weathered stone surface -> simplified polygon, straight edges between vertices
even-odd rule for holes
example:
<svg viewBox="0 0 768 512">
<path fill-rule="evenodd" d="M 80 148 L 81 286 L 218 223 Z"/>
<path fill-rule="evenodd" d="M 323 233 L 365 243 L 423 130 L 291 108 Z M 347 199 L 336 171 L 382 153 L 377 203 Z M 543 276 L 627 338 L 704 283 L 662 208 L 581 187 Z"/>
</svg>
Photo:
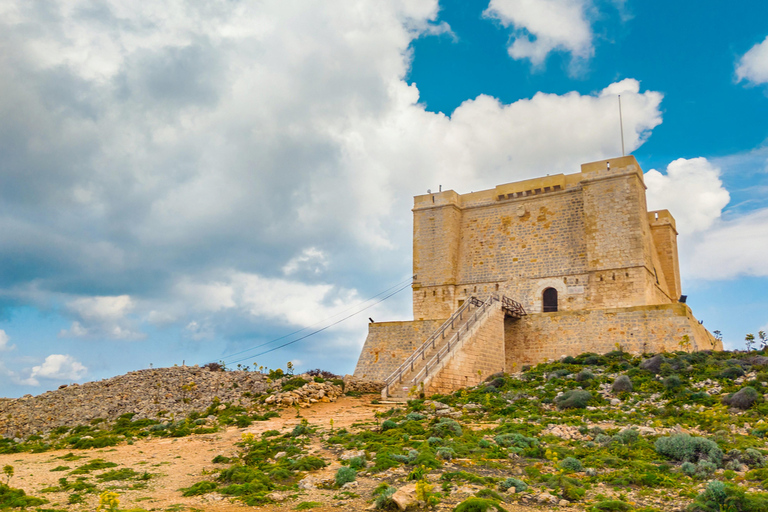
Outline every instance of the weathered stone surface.
<svg viewBox="0 0 768 512">
<path fill-rule="evenodd" d="M 392 501 L 397 505 L 399 509 L 404 511 L 407 507 L 416 503 L 416 488 L 415 484 L 408 484 L 398 489 L 392 496 Z"/>
</svg>

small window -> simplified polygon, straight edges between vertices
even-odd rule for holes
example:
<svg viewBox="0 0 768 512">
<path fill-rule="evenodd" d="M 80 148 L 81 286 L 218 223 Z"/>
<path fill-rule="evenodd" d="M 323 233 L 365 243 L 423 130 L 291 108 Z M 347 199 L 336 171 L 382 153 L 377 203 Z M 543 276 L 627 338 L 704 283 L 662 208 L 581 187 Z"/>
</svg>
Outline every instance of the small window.
<svg viewBox="0 0 768 512">
<path fill-rule="evenodd" d="M 556 288 L 548 288 L 543 291 L 543 312 L 558 312 L 558 294 Z"/>
</svg>

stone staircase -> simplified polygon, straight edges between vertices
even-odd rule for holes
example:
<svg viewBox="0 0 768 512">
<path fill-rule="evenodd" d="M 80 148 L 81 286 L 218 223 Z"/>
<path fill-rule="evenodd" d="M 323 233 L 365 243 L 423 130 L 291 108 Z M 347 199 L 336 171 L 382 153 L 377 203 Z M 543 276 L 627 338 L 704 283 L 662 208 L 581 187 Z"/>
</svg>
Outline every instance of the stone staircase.
<svg viewBox="0 0 768 512">
<path fill-rule="evenodd" d="M 491 317 L 490 313 L 502 307 L 502 303 L 498 297 L 491 295 L 484 300 L 472 297 L 453 313 L 451 317 L 443 324 L 410 356 L 385 380 L 385 386 L 382 392 L 382 399 L 393 401 L 405 401 L 418 396 L 428 383 L 453 356 L 456 349 L 471 338 L 473 333 Z"/>
</svg>

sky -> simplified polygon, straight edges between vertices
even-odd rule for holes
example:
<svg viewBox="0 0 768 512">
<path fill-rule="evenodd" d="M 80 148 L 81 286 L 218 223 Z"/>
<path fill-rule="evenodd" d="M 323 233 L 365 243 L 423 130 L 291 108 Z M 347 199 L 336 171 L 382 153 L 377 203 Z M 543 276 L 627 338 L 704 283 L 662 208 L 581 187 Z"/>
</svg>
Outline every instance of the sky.
<svg viewBox="0 0 768 512">
<path fill-rule="evenodd" d="M 625 147 L 644 169 L 649 209 L 668 208 L 677 219 L 683 287 L 694 313 L 708 329 L 722 331 L 727 348 L 743 348 L 745 334 L 768 329 L 768 6 L 759 0 L 737 2 L 634 0 L 338 0 L 331 2 L 204 0 L 159 0 L 141 3 L 112 0 L 0 0 L 0 396 L 36 395 L 64 384 L 101 379 L 144 368 L 223 361 L 229 366 L 319 368 L 351 374 L 366 335 L 369 316 L 377 321 L 411 319 L 412 196 L 440 187 L 464 193 L 546 174 L 578 172 L 581 163 L 622 155 L 617 97 L 621 95 Z"/>
</svg>

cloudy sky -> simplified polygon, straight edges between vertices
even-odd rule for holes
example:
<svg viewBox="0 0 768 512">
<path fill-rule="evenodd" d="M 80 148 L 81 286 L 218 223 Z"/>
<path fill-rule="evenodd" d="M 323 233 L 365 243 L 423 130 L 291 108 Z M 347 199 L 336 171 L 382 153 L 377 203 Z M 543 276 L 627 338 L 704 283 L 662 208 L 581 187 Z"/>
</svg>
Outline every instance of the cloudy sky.
<svg viewBox="0 0 768 512">
<path fill-rule="evenodd" d="M 219 361 L 277 368 L 292 360 L 299 369 L 324 368 L 340 373 L 352 372 L 369 320 L 410 319 L 411 215 L 412 196 L 440 186 L 463 193 L 548 173 L 577 172 L 581 163 L 621 155 L 616 95 L 621 93 L 626 147 L 645 169 L 650 208 L 669 208 L 678 219 L 685 294 L 697 315 L 710 330 L 722 330 L 728 347 L 743 347 L 744 334 L 768 327 L 768 5 L 757 0 L 730 3 L 653 0 L 307 1 L 168 0 L 140 3 L 111 0 L 0 0 L 0 397 L 36 394 L 65 383 L 99 379 L 142 368 Z"/>
</svg>

